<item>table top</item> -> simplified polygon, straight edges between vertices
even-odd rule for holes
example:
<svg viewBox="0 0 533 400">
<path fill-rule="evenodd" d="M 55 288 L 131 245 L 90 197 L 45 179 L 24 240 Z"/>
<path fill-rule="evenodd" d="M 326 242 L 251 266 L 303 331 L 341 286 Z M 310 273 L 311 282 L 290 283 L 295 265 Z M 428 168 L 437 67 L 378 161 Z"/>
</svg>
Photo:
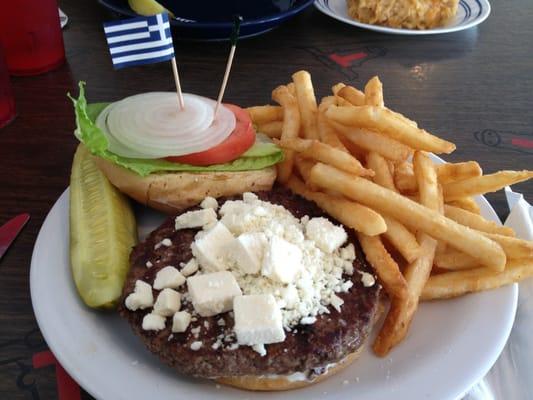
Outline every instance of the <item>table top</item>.
<svg viewBox="0 0 533 400">
<path fill-rule="evenodd" d="M 527 0 L 515 0 L 507 2 L 493 2 L 491 17 L 478 27 L 458 33 L 421 37 L 394 36 L 366 31 L 345 25 L 322 14 L 312 7 L 274 31 L 252 39 L 242 40 L 239 44 L 225 99 L 244 106 L 269 103 L 272 88 L 289 81 L 292 73 L 305 68 L 311 73 L 318 96 L 326 95 L 333 84 L 342 81 L 361 88 L 371 76 L 378 75 L 384 84 L 385 104 L 418 122 L 420 126 L 456 143 L 458 149 L 445 159 L 452 161 L 477 159 L 487 172 L 503 169 L 531 169 L 533 149 L 533 90 L 531 44 L 533 37 L 533 9 Z M 72 133 L 75 126 L 71 102 L 66 97 L 67 92 L 77 93 L 77 81 L 86 80 L 88 101 L 110 101 L 144 91 L 173 90 L 174 85 L 169 62 L 113 71 L 100 23 L 113 17 L 94 1 L 82 2 L 63 0 L 60 5 L 71 20 L 64 32 L 67 63 L 55 71 L 35 77 L 12 78 L 18 112 L 17 120 L 0 131 L 0 164 L 3 170 L 0 180 L 0 225 L 18 213 L 29 212 L 32 219 L 0 263 L 0 399 L 57 399 L 55 371 L 53 367 L 37 368 L 32 365 L 32 356 L 47 349 L 33 315 L 29 290 L 29 272 L 32 249 L 41 224 L 52 205 L 68 185 L 72 158 L 77 142 Z M 230 45 L 218 43 L 197 43 L 174 41 L 184 91 L 216 98 Z M 488 196 L 501 218 L 508 210 L 502 193 Z M 533 202 L 533 183 L 523 183 L 514 187 Z M 82 392 L 82 399 L 92 398 Z"/>
</svg>

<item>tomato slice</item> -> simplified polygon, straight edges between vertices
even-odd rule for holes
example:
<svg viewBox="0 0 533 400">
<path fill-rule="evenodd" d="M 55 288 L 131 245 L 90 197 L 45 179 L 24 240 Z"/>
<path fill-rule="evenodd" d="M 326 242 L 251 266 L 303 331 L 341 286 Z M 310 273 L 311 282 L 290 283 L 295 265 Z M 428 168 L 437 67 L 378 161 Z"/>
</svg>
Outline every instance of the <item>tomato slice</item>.
<svg viewBox="0 0 533 400">
<path fill-rule="evenodd" d="M 247 112 L 235 105 L 229 104 L 224 104 L 236 115 L 236 125 L 234 131 L 223 141 L 219 144 L 205 151 L 179 156 L 167 157 L 166 159 L 173 162 L 191 164 L 191 165 L 204 166 L 216 164 L 220 164 L 232 161 L 238 158 L 255 143 L 255 132 L 252 125 L 252 122 Z"/>
</svg>

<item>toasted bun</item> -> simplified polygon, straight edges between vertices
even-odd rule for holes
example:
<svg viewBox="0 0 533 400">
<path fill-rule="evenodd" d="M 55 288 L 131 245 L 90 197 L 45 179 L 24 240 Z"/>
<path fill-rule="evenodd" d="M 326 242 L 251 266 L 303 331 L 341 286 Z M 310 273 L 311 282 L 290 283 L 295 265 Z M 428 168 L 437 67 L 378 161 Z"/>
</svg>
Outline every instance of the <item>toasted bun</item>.
<svg viewBox="0 0 533 400">
<path fill-rule="evenodd" d="M 140 203 L 167 213 L 176 213 L 199 203 L 207 196 L 216 197 L 237 195 L 249 191 L 270 190 L 276 178 L 276 168 L 272 167 L 254 171 L 193 173 L 156 173 L 143 177 L 95 155 L 94 159 L 97 165 L 115 187 Z"/>
<path fill-rule="evenodd" d="M 281 391 L 295 389 L 305 387 L 319 382 L 341 371 L 353 362 L 360 356 L 363 346 L 361 346 L 358 350 L 348 355 L 324 373 L 311 380 L 291 380 L 287 377 L 282 375 L 273 377 L 263 376 L 245 376 L 227 377 L 216 379 L 219 383 L 246 390 L 261 391 Z"/>
</svg>

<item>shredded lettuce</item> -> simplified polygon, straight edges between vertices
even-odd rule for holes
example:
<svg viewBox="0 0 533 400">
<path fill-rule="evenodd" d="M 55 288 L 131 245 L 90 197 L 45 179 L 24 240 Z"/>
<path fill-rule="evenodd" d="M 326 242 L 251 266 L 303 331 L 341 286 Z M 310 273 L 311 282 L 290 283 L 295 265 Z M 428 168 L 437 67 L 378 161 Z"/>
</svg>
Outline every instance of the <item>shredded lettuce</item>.
<svg viewBox="0 0 533 400">
<path fill-rule="evenodd" d="M 283 159 L 283 154 L 280 148 L 263 135 L 258 134 L 254 145 L 237 159 L 229 163 L 219 164 L 204 167 L 170 162 L 163 159 L 139 159 L 122 157 L 107 150 L 108 142 L 101 130 L 96 126 L 95 121 L 100 113 L 109 103 L 99 103 L 87 104 L 84 88 L 85 82 L 79 82 L 79 97 L 75 99 L 69 95 L 74 105 L 77 127 L 74 133 L 78 140 L 84 144 L 91 153 L 130 170 L 142 176 L 160 172 L 199 172 L 216 171 L 227 172 L 263 169 L 279 162 Z"/>
</svg>

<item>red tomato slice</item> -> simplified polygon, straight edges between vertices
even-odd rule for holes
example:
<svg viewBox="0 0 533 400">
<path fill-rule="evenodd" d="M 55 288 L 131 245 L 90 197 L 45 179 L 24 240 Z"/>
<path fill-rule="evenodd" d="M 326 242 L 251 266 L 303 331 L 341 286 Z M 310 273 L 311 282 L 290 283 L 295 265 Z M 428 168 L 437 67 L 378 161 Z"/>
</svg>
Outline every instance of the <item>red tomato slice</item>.
<svg viewBox="0 0 533 400">
<path fill-rule="evenodd" d="M 255 132 L 252 125 L 252 122 L 247 112 L 237 106 L 229 104 L 224 104 L 236 115 L 236 125 L 234 131 L 223 141 L 219 144 L 209 149 L 204 151 L 181 156 L 166 157 L 166 159 L 173 162 L 191 164 L 191 165 L 204 166 L 216 164 L 220 164 L 232 161 L 238 158 L 255 143 Z"/>
</svg>

